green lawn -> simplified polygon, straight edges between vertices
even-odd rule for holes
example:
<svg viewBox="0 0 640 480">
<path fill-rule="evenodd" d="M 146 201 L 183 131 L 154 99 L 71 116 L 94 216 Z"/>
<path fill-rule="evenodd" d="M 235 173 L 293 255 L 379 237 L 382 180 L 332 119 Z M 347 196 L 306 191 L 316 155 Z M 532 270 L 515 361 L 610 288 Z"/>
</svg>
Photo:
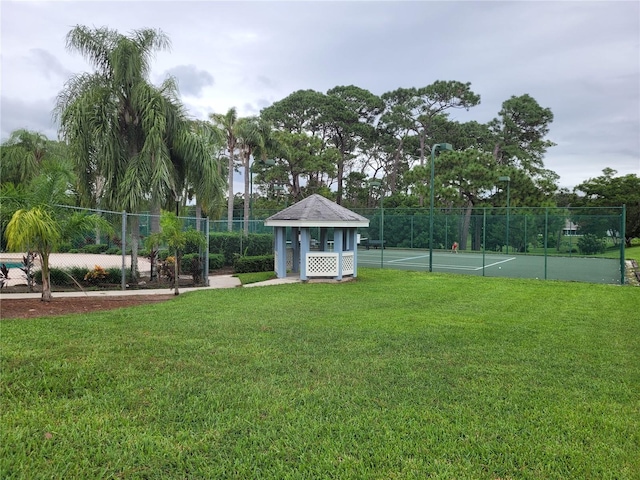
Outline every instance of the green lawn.
<svg viewBox="0 0 640 480">
<path fill-rule="evenodd" d="M 362 269 L 359 280 L 342 284 L 303 284 L 201 291 L 181 295 L 166 303 L 89 315 L 1 322 L 0 478 L 251 479 L 402 479 L 406 478 L 479 479 L 625 479 L 640 478 L 640 289 L 633 287 Z"/>
</svg>

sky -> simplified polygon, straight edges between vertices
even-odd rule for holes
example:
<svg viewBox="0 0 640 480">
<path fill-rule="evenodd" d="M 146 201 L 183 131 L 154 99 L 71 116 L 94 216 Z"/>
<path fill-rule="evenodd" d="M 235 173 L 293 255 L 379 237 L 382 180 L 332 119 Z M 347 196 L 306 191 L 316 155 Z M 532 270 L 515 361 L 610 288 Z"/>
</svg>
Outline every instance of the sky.
<svg viewBox="0 0 640 480">
<path fill-rule="evenodd" d="M 545 166 L 560 175 L 559 186 L 569 188 L 602 174 L 604 168 L 614 168 L 620 175 L 640 173 L 640 1 L 618 1 L 339 1 L 81 1 L 0 1 L 0 135 L 3 142 L 17 128 L 39 131 L 55 140 L 58 129 L 51 116 L 56 97 L 73 75 L 92 70 L 81 54 L 67 50 L 65 36 L 76 25 L 113 28 L 123 34 L 142 28 L 161 29 L 171 40 L 171 50 L 156 54 L 150 80 L 158 85 L 170 74 L 178 80 L 182 100 L 191 118 L 206 119 L 211 112 L 222 113 L 235 106 L 240 116 L 259 114 L 260 110 L 302 88 L 324 92 L 338 85 L 356 85 L 378 95 L 403 87 L 424 87 L 438 80 L 470 81 L 472 90 L 481 96 L 481 104 L 468 110 L 454 110 L 449 118 L 463 122 L 474 120 L 484 123 L 496 118 L 505 99 L 529 93 L 543 108 L 550 108 L 555 116 L 547 138 L 557 144 L 546 152 Z"/>
</svg>

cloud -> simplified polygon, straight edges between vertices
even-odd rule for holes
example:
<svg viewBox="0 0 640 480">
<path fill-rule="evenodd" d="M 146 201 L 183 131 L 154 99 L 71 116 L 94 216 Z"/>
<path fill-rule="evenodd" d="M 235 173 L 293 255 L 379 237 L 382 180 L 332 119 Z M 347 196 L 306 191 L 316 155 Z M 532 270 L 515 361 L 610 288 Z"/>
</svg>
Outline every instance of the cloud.
<svg viewBox="0 0 640 480">
<path fill-rule="evenodd" d="M 179 87 L 181 94 L 196 97 L 201 97 L 205 88 L 214 85 L 214 78 L 210 73 L 205 70 L 198 69 L 195 65 L 189 64 L 191 65 L 180 65 L 172 68 L 166 71 L 167 74 L 177 78 Z"/>
<path fill-rule="evenodd" d="M 40 48 L 34 48 L 29 50 L 29 59 L 37 69 L 41 71 L 45 75 L 47 79 L 51 79 L 52 76 L 60 77 L 65 79 L 71 76 L 72 72 L 63 66 L 59 59 L 48 51 Z"/>
<path fill-rule="evenodd" d="M 57 126 L 53 120 L 51 106 L 55 100 L 30 102 L 17 99 L 9 98 L 2 96 L 0 100 L 1 111 L 0 132 L 2 141 L 6 140 L 12 132 L 18 129 L 25 129 L 40 132 L 44 134 L 51 139 L 57 139 Z"/>
</svg>

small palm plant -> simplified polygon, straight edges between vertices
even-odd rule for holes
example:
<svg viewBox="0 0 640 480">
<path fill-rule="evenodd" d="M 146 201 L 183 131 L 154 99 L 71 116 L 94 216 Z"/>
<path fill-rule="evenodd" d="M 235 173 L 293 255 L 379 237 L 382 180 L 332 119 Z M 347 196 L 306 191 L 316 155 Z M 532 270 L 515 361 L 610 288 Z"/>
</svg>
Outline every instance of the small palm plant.
<svg viewBox="0 0 640 480">
<path fill-rule="evenodd" d="M 187 243 L 187 242 L 201 247 L 205 245 L 205 239 L 203 233 L 191 229 L 184 230 L 181 219 L 171 212 L 163 211 L 160 218 L 160 231 L 149 236 L 146 241 L 148 247 L 155 245 L 166 244 L 169 248 L 174 258 L 173 287 L 175 295 L 179 295 L 179 274 L 180 256 Z"/>
</svg>

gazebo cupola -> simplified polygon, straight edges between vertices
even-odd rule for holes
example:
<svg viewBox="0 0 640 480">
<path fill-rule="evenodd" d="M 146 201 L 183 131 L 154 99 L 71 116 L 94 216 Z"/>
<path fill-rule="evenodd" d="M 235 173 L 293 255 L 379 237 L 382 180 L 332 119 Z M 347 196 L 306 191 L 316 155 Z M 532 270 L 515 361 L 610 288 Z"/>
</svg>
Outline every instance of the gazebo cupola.
<svg viewBox="0 0 640 480">
<path fill-rule="evenodd" d="M 322 277 L 340 280 L 345 276 L 357 277 L 357 249 L 358 241 L 357 228 L 369 227 L 369 220 L 345 208 L 318 194 L 314 194 L 287 208 L 265 219 L 265 226 L 274 226 L 274 267 L 278 278 L 285 278 L 288 272 L 299 273 L 300 279 L 304 281 L 310 278 Z M 289 229 L 291 242 L 287 243 L 287 229 Z M 318 238 L 312 238 L 312 231 L 317 233 Z"/>
</svg>

